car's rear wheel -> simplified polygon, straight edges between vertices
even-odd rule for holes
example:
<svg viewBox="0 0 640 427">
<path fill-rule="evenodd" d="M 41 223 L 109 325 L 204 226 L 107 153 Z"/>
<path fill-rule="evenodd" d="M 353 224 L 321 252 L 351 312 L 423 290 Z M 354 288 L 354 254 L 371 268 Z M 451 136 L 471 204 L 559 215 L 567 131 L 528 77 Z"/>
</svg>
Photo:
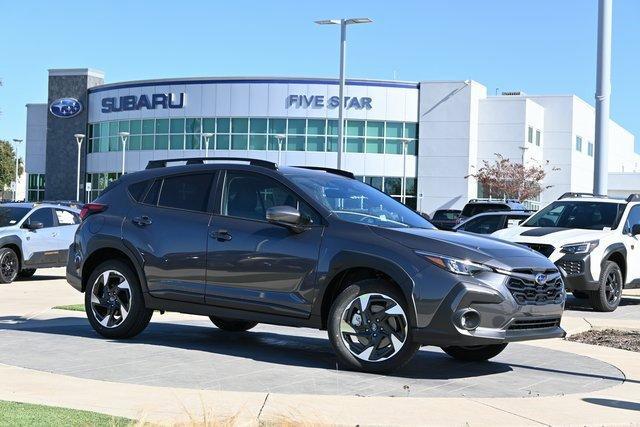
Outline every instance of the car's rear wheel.
<svg viewBox="0 0 640 427">
<path fill-rule="evenodd" d="M 14 281 L 19 271 L 19 260 L 17 255 L 15 251 L 10 248 L 6 247 L 0 249 L 0 283 L 10 283 Z"/>
<path fill-rule="evenodd" d="M 458 360 L 465 361 L 471 361 L 475 362 L 488 360 L 498 355 L 506 348 L 507 344 L 484 345 L 472 346 L 456 346 L 442 347 L 442 350 L 450 356 Z"/>
<path fill-rule="evenodd" d="M 589 297 L 589 296 L 588 292 L 578 291 L 572 291 L 573 296 L 578 299 L 588 299 Z"/>
<path fill-rule="evenodd" d="M 406 364 L 421 346 L 413 341 L 407 314 L 408 308 L 402 294 L 387 282 L 377 279 L 368 279 L 350 285 L 338 295 L 332 305 L 328 318 L 327 327 L 330 341 L 342 365 L 351 369 L 380 373 L 395 370 Z"/>
<path fill-rule="evenodd" d="M 209 316 L 210 320 L 212 321 L 215 326 L 222 330 L 232 332 L 243 332 L 253 328 L 258 324 L 258 322 L 239 320 L 223 318 L 213 316 Z"/>
<path fill-rule="evenodd" d="M 107 338 L 130 338 L 142 332 L 150 322 L 153 311 L 145 307 L 141 288 L 137 277 L 127 264 L 118 260 L 109 260 L 99 265 L 90 275 L 85 293 L 85 308 L 89 322 L 96 332 Z"/>
<path fill-rule="evenodd" d="M 610 261 L 606 261 L 603 266 L 600 277 L 600 285 L 598 290 L 589 293 L 589 298 L 590 304 L 595 311 L 606 312 L 614 311 L 618 306 L 622 298 L 623 282 L 623 276 L 620 267 L 614 262 Z"/>
<path fill-rule="evenodd" d="M 30 278 L 35 274 L 36 270 L 35 268 L 31 268 L 29 269 L 22 269 L 18 274 L 18 278 L 25 279 Z"/>
</svg>

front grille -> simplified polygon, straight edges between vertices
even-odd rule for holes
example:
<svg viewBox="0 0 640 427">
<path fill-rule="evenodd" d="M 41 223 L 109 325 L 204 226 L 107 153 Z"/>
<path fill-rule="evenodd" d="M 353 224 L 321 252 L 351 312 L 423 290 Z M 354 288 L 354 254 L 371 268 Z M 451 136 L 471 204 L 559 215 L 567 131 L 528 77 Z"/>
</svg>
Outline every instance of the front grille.
<svg viewBox="0 0 640 427">
<path fill-rule="evenodd" d="M 564 295 L 563 289 L 564 287 L 560 274 L 556 274 L 552 276 L 543 284 L 536 283 L 535 279 L 535 275 L 521 274 L 512 276 L 508 279 L 507 286 L 517 303 L 523 305 L 540 305 L 561 303 Z"/>
<path fill-rule="evenodd" d="M 583 273 L 583 262 L 575 260 L 561 260 L 556 264 L 560 267 L 565 271 L 567 275 L 577 275 Z"/>
<path fill-rule="evenodd" d="M 548 257 L 554 252 L 555 248 L 554 246 L 546 244 L 528 243 L 523 243 L 519 242 L 517 243 L 528 247 L 540 253 L 546 257 Z"/>
<path fill-rule="evenodd" d="M 542 319 L 532 319 L 516 320 L 509 326 L 508 330 L 526 330 L 535 329 L 554 328 L 560 326 L 560 318 L 546 318 Z"/>
</svg>

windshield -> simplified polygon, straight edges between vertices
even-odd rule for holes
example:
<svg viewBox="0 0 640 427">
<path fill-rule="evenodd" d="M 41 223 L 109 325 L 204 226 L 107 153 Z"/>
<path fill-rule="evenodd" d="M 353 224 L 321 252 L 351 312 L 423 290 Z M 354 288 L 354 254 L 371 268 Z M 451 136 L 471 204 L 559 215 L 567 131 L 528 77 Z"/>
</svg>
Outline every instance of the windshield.
<svg viewBox="0 0 640 427">
<path fill-rule="evenodd" d="M 16 224 L 31 210 L 30 208 L 16 207 L 5 207 L 0 207 L 0 227 L 12 226 Z"/>
<path fill-rule="evenodd" d="M 360 181 L 340 177 L 330 174 L 322 174 L 304 175 L 300 174 L 288 176 L 292 181 L 305 190 L 305 192 L 340 218 L 346 221 L 388 228 L 419 228 L 434 229 L 432 225 L 418 214 L 380 191 Z"/>
<path fill-rule="evenodd" d="M 546 227 L 569 228 L 597 230 L 601 230 L 605 228 L 615 229 L 619 223 L 621 215 L 624 210 L 624 204 L 596 202 L 572 201 L 557 201 L 546 207 L 534 215 L 521 226 L 528 227 Z"/>
</svg>

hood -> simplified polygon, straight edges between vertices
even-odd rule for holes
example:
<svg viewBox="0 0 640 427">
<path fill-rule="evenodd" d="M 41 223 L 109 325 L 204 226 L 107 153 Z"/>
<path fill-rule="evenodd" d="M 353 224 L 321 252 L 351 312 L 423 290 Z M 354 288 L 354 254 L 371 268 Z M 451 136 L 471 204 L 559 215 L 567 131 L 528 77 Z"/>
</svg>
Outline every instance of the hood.
<svg viewBox="0 0 640 427">
<path fill-rule="evenodd" d="M 568 244 L 578 243 L 596 240 L 600 239 L 611 231 L 599 230 L 573 229 L 553 227 L 526 227 L 518 226 L 496 231 L 492 235 L 492 237 L 518 243 L 544 243 L 548 244 L 552 242 L 554 246 L 559 247 Z"/>
<path fill-rule="evenodd" d="M 426 252 L 468 260 L 488 265 L 492 267 L 506 270 L 521 269 L 551 269 L 556 267 L 551 261 L 537 252 L 523 246 L 514 244 L 489 237 L 485 237 L 469 233 L 414 228 L 410 229 L 395 229 L 375 227 L 370 227 L 374 233 L 415 250 L 420 250 Z"/>
</svg>

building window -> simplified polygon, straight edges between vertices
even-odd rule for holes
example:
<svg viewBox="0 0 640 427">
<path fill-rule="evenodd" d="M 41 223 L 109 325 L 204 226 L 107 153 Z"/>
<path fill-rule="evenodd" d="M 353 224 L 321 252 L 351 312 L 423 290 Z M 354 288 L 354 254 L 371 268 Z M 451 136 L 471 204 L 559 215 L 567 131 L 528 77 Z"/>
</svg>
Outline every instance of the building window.
<svg viewBox="0 0 640 427">
<path fill-rule="evenodd" d="M 88 153 L 122 151 L 122 144 L 117 132 L 124 131 L 130 132 L 126 147 L 127 151 L 154 150 L 204 150 L 204 133 L 214 134 L 209 140 L 209 149 L 222 150 L 278 151 L 277 135 L 282 135 L 282 151 L 337 152 L 338 121 L 333 119 L 267 118 L 220 117 L 216 118 L 188 117 L 190 118 L 150 119 L 140 119 L 95 123 L 89 125 Z M 345 120 L 344 131 L 344 151 L 354 153 L 391 154 L 403 155 L 403 143 L 407 142 L 407 155 L 417 155 L 418 145 L 418 123 L 353 120 Z"/>
<path fill-rule="evenodd" d="M 86 195 L 88 196 L 87 201 L 88 202 L 95 200 L 99 195 L 101 191 L 105 189 L 109 184 L 117 179 L 121 176 L 121 172 L 113 172 L 109 173 L 101 173 L 87 174 L 86 182 L 91 184 L 91 191 Z"/>
<path fill-rule="evenodd" d="M 529 143 L 533 143 L 533 136 L 534 130 L 532 126 L 528 126 L 528 130 L 527 141 Z"/>
<path fill-rule="evenodd" d="M 27 200 L 31 202 L 36 202 L 44 200 L 45 182 L 45 174 L 29 174 L 28 177 L 27 196 Z"/>
<path fill-rule="evenodd" d="M 594 153 L 594 145 L 592 141 L 588 141 L 588 156 L 593 157 Z"/>
<path fill-rule="evenodd" d="M 575 146 L 576 151 L 581 152 L 582 152 L 582 137 L 576 135 Z"/>
<path fill-rule="evenodd" d="M 417 207 L 417 179 L 414 177 L 407 177 L 405 183 L 405 197 L 402 196 L 402 177 L 361 176 L 358 176 L 357 179 L 366 183 L 367 184 L 384 192 L 398 201 L 415 210 Z"/>
<path fill-rule="evenodd" d="M 535 143 L 537 147 L 541 145 L 541 131 L 538 129 L 536 129 Z"/>
</svg>

